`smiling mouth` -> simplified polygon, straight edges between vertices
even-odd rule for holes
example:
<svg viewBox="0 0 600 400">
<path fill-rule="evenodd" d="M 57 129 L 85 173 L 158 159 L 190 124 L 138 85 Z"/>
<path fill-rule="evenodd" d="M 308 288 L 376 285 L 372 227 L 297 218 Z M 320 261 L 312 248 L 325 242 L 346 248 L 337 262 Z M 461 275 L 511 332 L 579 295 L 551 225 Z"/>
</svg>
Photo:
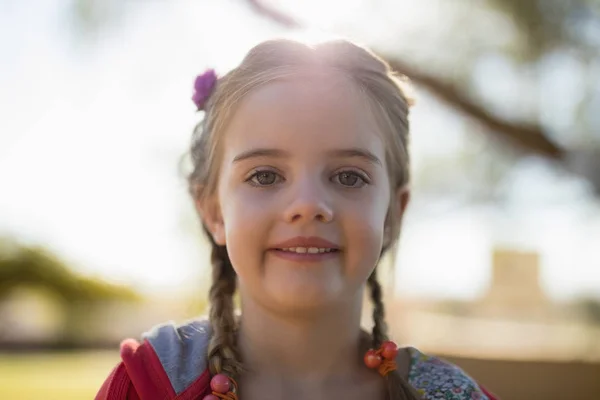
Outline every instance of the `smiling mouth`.
<svg viewBox="0 0 600 400">
<path fill-rule="evenodd" d="M 283 260 L 299 263 L 302 265 L 324 262 L 324 261 L 336 259 L 341 253 L 339 249 L 322 247 L 290 247 L 288 248 L 274 248 L 270 250 L 271 254 Z"/>
<path fill-rule="evenodd" d="M 275 250 L 282 252 L 286 252 L 298 254 L 316 254 L 325 253 L 338 252 L 339 250 L 334 248 L 330 248 L 308 247 L 290 247 L 288 248 L 276 248 Z"/>
</svg>

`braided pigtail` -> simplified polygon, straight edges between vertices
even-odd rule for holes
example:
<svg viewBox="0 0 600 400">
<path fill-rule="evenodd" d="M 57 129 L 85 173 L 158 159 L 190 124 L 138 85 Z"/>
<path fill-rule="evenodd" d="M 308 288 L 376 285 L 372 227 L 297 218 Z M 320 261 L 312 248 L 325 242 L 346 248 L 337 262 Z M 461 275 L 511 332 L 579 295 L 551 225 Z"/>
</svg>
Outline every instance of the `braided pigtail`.
<svg viewBox="0 0 600 400">
<path fill-rule="evenodd" d="M 374 324 L 372 330 L 372 334 L 373 348 L 379 348 L 384 341 L 387 340 L 387 325 L 385 322 L 385 313 L 382 289 L 381 285 L 377 279 L 377 268 L 375 268 L 368 279 L 368 284 L 371 298 L 373 302 L 373 320 Z"/>
<path fill-rule="evenodd" d="M 208 345 L 208 361 L 211 374 L 223 373 L 231 377 L 237 376 L 242 370 L 239 353 L 236 346 L 236 324 L 234 312 L 233 296 L 236 289 L 236 275 L 228 255 L 226 247 L 217 245 L 211 238 L 212 250 L 211 256 L 212 268 L 212 283 L 209 293 L 210 308 L 209 317 L 213 332 L 211 339 Z"/>
<path fill-rule="evenodd" d="M 369 277 L 367 282 L 370 290 L 370 296 L 373 302 L 373 320 L 374 324 L 372 329 L 371 338 L 371 348 L 379 348 L 384 341 L 388 340 L 387 329 L 387 325 L 385 322 L 385 313 L 382 289 L 381 285 L 377 279 L 377 269 L 376 267 Z M 397 370 L 393 370 L 385 376 L 387 389 L 386 400 L 418 400 L 421 398 L 418 394 L 400 374 Z"/>
</svg>

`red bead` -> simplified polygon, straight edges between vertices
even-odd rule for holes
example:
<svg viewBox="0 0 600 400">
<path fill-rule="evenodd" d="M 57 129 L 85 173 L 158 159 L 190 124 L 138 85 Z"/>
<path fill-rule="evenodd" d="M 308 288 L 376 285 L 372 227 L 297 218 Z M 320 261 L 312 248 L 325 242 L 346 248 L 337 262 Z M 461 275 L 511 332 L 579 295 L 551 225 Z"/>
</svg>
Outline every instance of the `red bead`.
<svg viewBox="0 0 600 400">
<path fill-rule="evenodd" d="M 382 360 L 381 356 L 377 354 L 375 350 L 370 350 L 365 354 L 364 361 L 365 363 L 368 368 L 373 368 L 371 369 L 377 368 L 379 367 L 382 361 Z"/>
<path fill-rule="evenodd" d="M 211 389 L 215 392 L 224 394 L 230 391 L 230 381 L 228 377 L 226 375 L 222 374 L 217 374 L 212 378 L 210 383 Z"/>
<path fill-rule="evenodd" d="M 210 395 L 206 395 L 203 399 L 204 400 L 221 400 L 218 397 L 212 394 L 208 394 Z"/>
<path fill-rule="evenodd" d="M 396 344 L 394 342 L 390 341 L 386 341 L 382 344 L 381 349 L 382 350 L 381 354 L 384 358 L 390 360 L 394 360 L 396 357 L 398 353 L 398 348 Z"/>
</svg>

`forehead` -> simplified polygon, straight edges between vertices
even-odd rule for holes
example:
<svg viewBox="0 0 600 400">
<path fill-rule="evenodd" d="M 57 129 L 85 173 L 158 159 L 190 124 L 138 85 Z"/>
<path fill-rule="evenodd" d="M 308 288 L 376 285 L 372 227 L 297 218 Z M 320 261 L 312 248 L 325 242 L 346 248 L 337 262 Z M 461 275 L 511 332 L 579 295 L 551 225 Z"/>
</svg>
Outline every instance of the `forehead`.
<svg viewBox="0 0 600 400">
<path fill-rule="evenodd" d="M 375 153 L 383 162 L 384 154 L 384 146 L 376 123 L 366 103 L 366 99 L 355 84 L 347 77 L 327 71 L 321 71 L 314 73 L 297 75 L 263 85 L 251 91 L 240 103 L 231 120 L 225 133 L 225 158 L 233 158 L 237 152 L 253 148 L 284 148 L 297 153 L 304 151 L 313 155 L 323 151 L 340 148 L 363 148 Z"/>
</svg>

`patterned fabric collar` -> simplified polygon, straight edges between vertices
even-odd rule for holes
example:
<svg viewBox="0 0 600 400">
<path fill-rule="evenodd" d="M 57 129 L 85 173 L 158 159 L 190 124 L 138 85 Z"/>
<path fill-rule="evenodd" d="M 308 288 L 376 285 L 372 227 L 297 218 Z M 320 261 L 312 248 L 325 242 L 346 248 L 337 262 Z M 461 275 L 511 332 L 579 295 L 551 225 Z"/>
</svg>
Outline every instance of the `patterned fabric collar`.
<svg viewBox="0 0 600 400">
<path fill-rule="evenodd" d="M 437 357 L 424 354 L 415 348 L 409 346 L 408 350 L 411 357 L 409 373 L 409 382 L 421 395 L 424 400 L 489 400 L 475 380 L 458 367 Z"/>
</svg>

